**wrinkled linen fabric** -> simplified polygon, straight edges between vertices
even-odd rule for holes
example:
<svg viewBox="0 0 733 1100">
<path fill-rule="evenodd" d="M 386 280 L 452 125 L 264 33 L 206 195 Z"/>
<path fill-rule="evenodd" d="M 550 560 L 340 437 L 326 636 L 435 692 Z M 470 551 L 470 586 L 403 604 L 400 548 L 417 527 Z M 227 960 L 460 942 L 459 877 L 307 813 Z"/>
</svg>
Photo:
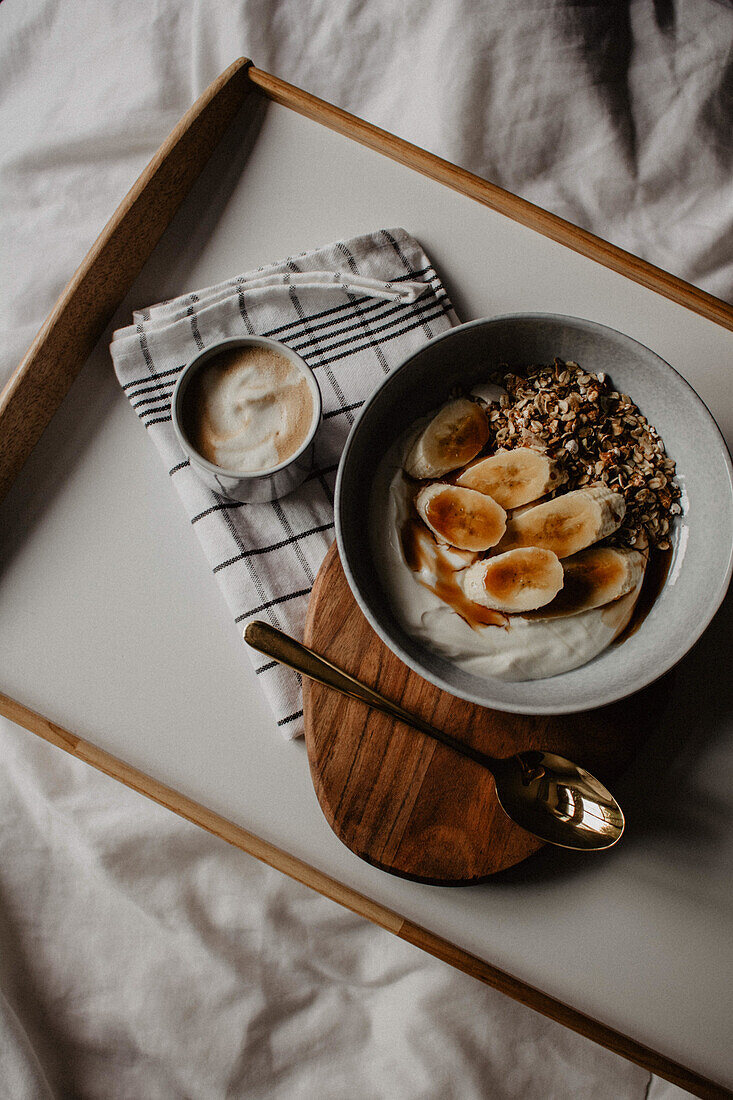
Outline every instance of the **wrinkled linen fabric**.
<svg viewBox="0 0 733 1100">
<path fill-rule="evenodd" d="M 3 960 L 3 990 L 20 1026 L 0 1033 L 0 1082 L 7 1080 L 5 1061 L 27 1055 L 27 1079 L 48 1082 L 54 1096 L 157 1099 L 243 1097 L 265 1100 L 368 1098 L 545 1099 L 549 1097 L 642 1098 L 650 1075 L 447 966 L 243 854 L 29 734 L 9 727 L 3 729 L 3 859 L 0 863 L 0 950 Z M 30 1088 L 7 1096 L 44 1096 Z"/>
<path fill-rule="evenodd" d="M 600 3 L 542 2 L 295 0 L 130 0 L 123 6 L 89 0 L 6 0 L 0 7 L 0 246 L 2 253 L 0 381 L 8 376 L 112 210 L 184 110 L 227 64 L 244 53 L 262 67 L 506 187 L 726 299 L 733 297 L 731 92 L 733 8 L 715 0 Z M 8 723 L 1 722 L 0 823 L 0 1095 L 24 1097 L 325 1097 L 468 1098 L 599 1097 L 671 1100 L 682 1092 L 516 1004 L 279 875 Z"/>
</svg>

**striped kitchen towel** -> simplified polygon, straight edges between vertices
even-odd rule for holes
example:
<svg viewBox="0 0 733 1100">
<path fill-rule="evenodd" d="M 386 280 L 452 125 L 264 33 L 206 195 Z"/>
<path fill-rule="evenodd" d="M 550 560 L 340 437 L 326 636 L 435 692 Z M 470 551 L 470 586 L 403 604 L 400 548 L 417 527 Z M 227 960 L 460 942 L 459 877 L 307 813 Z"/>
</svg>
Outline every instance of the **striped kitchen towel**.
<svg viewBox="0 0 733 1100">
<path fill-rule="evenodd" d="M 240 635 L 249 618 L 265 618 L 291 635 L 302 637 L 309 594 L 319 567 L 334 536 L 333 493 L 339 457 L 359 409 L 386 373 L 427 341 L 457 322 L 450 300 L 421 246 L 402 229 L 384 230 L 299 255 L 134 314 L 132 325 L 115 332 L 110 350 L 118 378 L 136 414 L 155 443 L 218 580 Z M 180 371 L 198 352 L 223 339 L 254 333 L 281 341 L 299 353 L 313 369 L 323 397 L 323 420 L 316 439 L 314 471 L 298 490 L 277 502 L 256 505 L 235 503 L 204 488 L 180 450 L 171 422 L 170 399 Z M 248 649 L 282 734 L 290 739 L 304 732 L 300 676 Z"/>
</svg>

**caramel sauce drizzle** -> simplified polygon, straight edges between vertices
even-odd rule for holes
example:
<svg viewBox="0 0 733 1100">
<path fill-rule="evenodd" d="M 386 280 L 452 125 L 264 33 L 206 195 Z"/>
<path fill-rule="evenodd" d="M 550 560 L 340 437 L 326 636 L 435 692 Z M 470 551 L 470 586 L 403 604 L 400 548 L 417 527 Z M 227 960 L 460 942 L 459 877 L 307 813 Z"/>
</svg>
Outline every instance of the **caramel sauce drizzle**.
<svg viewBox="0 0 733 1100">
<path fill-rule="evenodd" d="M 441 547 L 431 532 L 418 516 L 412 515 L 405 522 L 399 535 L 406 563 L 415 574 L 417 580 L 447 604 L 474 630 L 490 625 L 508 627 L 513 616 L 477 604 L 467 598 L 457 578 L 458 569 L 454 568 L 441 551 Z M 621 644 L 638 631 L 654 605 L 664 586 L 671 566 L 673 550 L 650 550 L 640 592 L 629 622 L 612 642 L 614 646 Z M 577 613 L 587 598 L 586 587 L 579 576 L 572 584 L 572 591 L 561 592 L 552 602 L 555 613 L 551 617 L 566 617 Z M 480 558 L 481 554 L 451 548 L 451 553 L 463 555 L 465 562 L 464 568 Z M 525 612 L 518 616 L 529 620 L 547 618 L 548 607 L 532 612 Z M 410 498 L 412 509 L 421 484 L 405 477 L 410 489 Z M 429 584 L 419 575 L 425 569 L 437 574 L 435 583 Z M 463 471 L 458 470 L 444 480 L 449 483 Z"/>
<path fill-rule="evenodd" d="M 574 569 L 565 571 L 563 588 L 549 603 L 536 610 L 522 613 L 522 617 L 530 620 L 547 620 L 572 616 L 586 609 L 589 597 L 594 593 L 599 585 L 607 585 L 616 580 L 623 567 L 616 561 L 588 562 L 582 566 L 576 564 Z M 613 600 L 602 606 L 611 606 L 617 601 Z"/>
<path fill-rule="evenodd" d="M 451 545 L 459 545 L 463 542 L 472 542 L 485 545 L 497 542 L 503 532 L 504 524 L 504 513 L 489 496 L 482 499 L 488 502 L 484 507 L 467 507 L 454 497 L 461 491 L 459 487 L 453 487 L 453 491 L 449 488 L 433 497 L 427 505 L 427 516 L 431 524 Z"/>
<path fill-rule="evenodd" d="M 409 518 L 404 524 L 400 533 L 402 549 L 406 562 L 422 584 L 447 604 L 474 630 L 490 625 L 507 627 L 510 619 L 506 614 L 478 605 L 466 597 L 457 578 L 458 570 L 451 566 L 431 532 L 419 519 Z M 469 565 L 477 556 L 471 553 L 452 550 L 453 554 L 465 554 L 465 566 Z M 420 575 L 423 570 L 429 570 L 436 578 L 433 583 L 428 583 Z"/>
<path fill-rule="evenodd" d="M 673 549 L 665 550 L 654 549 L 650 552 L 640 593 L 628 624 L 613 641 L 612 645 L 620 645 L 639 630 L 663 589 L 667 579 L 672 561 Z"/>
</svg>

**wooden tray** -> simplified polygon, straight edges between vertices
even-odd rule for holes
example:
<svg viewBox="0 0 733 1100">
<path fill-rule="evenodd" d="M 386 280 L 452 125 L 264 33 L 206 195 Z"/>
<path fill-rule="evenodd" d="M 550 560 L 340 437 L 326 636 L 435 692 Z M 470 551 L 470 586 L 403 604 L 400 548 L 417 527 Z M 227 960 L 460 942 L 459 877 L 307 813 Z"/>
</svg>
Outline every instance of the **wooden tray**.
<svg viewBox="0 0 733 1100">
<path fill-rule="evenodd" d="M 224 72 L 184 116 L 122 202 L 68 284 L 0 398 L 0 499 L 7 493 L 103 331 L 240 108 L 255 115 L 264 98 L 299 113 L 378 152 L 579 253 L 722 327 L 733 330 L 733 308 L 716 298 L 472 174 L 399 139 L 252 66 L 242 58 Z M 0 714 L 240 848 L 399 936 L 616 1052 L 704 1097 L 726 1094 L 708 1078 L 550 996 L 434 932 L 428 930 L 217 813 L 7 695 L 0 695 Z"/>
<path fill-rule="evenodd" d="M 507 819 L 498 802 L 490 773 L 410 728 L 314 682 L 305 680 L 303 693 L 307 749 L 312 778 L 323 813 L 336 834 L 356 854 L 382 870 L 433 885 L 473 885 L 520 862 L 538 850 L 543 843 Z M 641 696 L 589 712 L 560 716 L 523 716 L 492 711 L 449 695 L 413 672 L 388 650 L 368 624 L 351 593 L 334 542 L 316 578 L 309 605 L 304 641 L 319 653 L 411 711 L 484 752 L 501 757 L 524 749 L 541 748 L 572 758 L 608 782 L 621 773 L 644 742 L 646 705 Z"/>
</svg>

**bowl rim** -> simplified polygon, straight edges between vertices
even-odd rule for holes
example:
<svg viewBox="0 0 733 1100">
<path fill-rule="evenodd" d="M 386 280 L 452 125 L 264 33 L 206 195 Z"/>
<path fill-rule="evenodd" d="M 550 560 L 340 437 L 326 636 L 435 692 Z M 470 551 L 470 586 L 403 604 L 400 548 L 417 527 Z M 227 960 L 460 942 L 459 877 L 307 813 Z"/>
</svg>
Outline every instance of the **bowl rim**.
<svg viewBox="0 0 733 1100">
<path fill-rule="evenodd" d="M 547 312 L 513 312 L 475 319 L 452 327 L 424 344 L 401 361 L 377 386 L 363 405 L 351 429 L 340 458 L 334 492 L 335 535 L 340 559 L 352 594 L 369 624 L 388 649 L 421 677 L 449 694 L 484 707 L 508 713 L 542 715 L 569 714 L 594 709 L 617 702 L 651 685 L 677 665 L 700 639 L 722 604 L 733 576 L 733 542 L 730 547 L 725 572 L 709 606 L 707 615 L 698 622 L 673 653 L 655 673 L 627 690 L 609 689 L 592 696 L 590 702 L 582 701 L 561 706 L 541 703 L 521 704 L 503 702 L 495 705 L 484 696 L 458 688 L 423 667 L 417 668 L 415 657 L 405 651 L 401 645 L 388 635 L 372 613 L 360 590 L 344 551 L 341 504 L 344 472 L 361 424 L 374 404 L 393 379 L 427 348 L 449 339 L 459 331 L 509 321 L 553 321 L 577 326 L 622 338 L 651 354 L 678 379 L 707 416 L 718 440 L 730 487 L 729 501 L 733 505 L 733 462 L 725 439 L 715 418 L 705 402 L 684 376 L 655 351 L 640 341 L 608 325 L 577 316 Z M 483 682 L 490 685 L 494 680 L 485 676 Z"/>
</svg>

